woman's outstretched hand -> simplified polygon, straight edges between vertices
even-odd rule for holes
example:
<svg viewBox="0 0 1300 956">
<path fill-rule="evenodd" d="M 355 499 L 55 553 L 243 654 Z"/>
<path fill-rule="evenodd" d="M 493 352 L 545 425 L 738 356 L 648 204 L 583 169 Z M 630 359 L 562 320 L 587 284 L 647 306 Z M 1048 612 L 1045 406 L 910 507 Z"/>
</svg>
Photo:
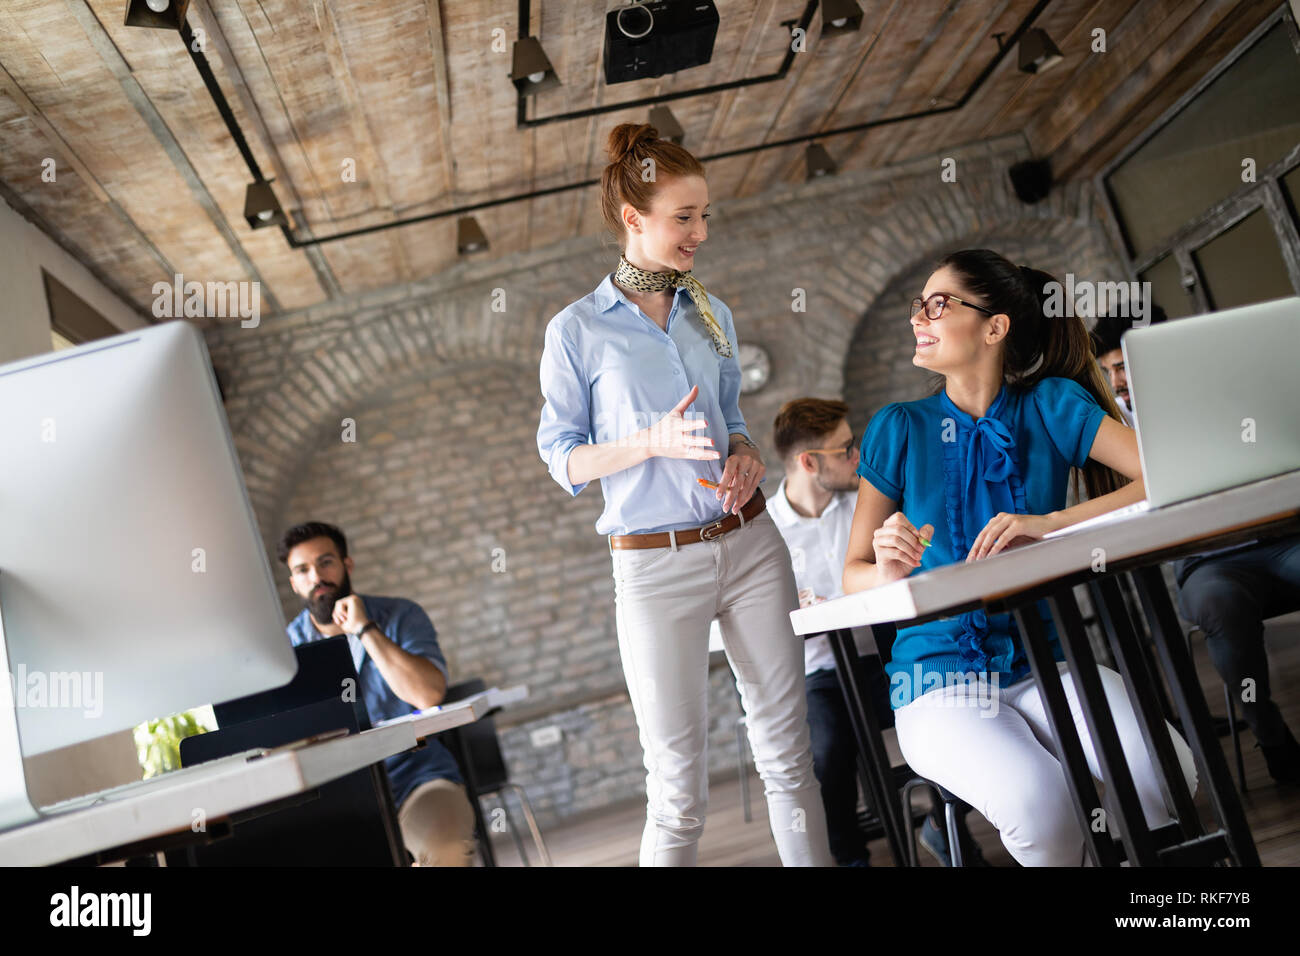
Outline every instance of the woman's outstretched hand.
<svg viewBox="0 0 1300 956">
<path fill-rule="evenodd" d="M 934 533 L 933 525 L 927 524 L 918 529 L 900 512 L 893 512 L 874 533 L 872 543 L 879 584 L 904 578 L 920 565 L 923 553 Z"/>
<path fill-rule="evenodd" d="M 634 435 L 632 440 L 647 447 L 650 457 L 663 457 L 702 460 L 718 460 L 721 454 L 714 448 L 712 438 L 691 433 L 707 426 L 707 421 L 701 418 L 688 420 L 683 417 L 686 409 L 698 396 L 698 386 L 694 386 L 688 394 L 681 399 L 675 407 L 657 422 Z"/>
</svg>

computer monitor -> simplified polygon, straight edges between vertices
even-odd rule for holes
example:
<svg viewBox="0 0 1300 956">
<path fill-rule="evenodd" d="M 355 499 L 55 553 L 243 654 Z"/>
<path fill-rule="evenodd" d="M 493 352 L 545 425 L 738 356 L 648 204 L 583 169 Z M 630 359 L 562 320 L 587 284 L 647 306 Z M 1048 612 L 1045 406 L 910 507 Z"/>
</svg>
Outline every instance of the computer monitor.
<svg viewBox="0 0 1300 956">
<path fill-rule="evenodd" d="M 22 754 L 31 755 L 74 744 L 200 705 L 237 698 L 284 684 L 295 675 L 296 661 L 202 336 L 191 323 L 176 321 L 0 366 L 0 617 L 10 677 L 0 694 L 0 772 L 8 772 L 14 713 Z"/>
</svg>

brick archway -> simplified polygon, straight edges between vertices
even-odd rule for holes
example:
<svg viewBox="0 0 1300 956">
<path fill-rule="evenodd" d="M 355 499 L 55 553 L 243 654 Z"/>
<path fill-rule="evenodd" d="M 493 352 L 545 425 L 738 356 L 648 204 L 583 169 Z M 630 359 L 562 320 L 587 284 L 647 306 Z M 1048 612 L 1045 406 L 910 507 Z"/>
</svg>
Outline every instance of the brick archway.
<svg viewBox="0 0 1300 956">
<path fill-rule="evenodd" d="M 856 429 L 863 427 L 874 411 L 887 402 L 914 399 L 924 395 L 930 379 L 912 366 L 910 332 L 903 326 L 907 301 L 919 292 L 937 260 L 949 251 L 964 248 L 992 248 L 1016 262 L 1025 262 L 1062 278 L 1067 270 L 1079 276 L 1122 278 L 1122 264 L 1114 260 L 1108 247 L 1095 231 L 1078 229 L 1078 223 L 1069 219 L 1021 218 L 998 223 L 933 248 L 898 271 L 853 327 L 844 353 L 842 393 L 850 406 L 850 420 Z"/>
</svg>

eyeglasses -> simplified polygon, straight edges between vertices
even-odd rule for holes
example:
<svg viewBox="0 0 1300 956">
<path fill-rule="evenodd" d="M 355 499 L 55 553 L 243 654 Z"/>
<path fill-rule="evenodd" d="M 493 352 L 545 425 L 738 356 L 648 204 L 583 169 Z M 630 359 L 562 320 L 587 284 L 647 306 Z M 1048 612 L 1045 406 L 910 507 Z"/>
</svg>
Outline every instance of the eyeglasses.
<svg viewBox="0 0 1300 956">
<path fill-rule="evenodd" d="M 848 459 L 852 459 L 856 456 L 857 446 L 857 441 L 851 434 L 847 447 L 842 448 L 820 449 L 806 449 L 807 453 L 814 454 L 841 455 Z"/>
<path fill-rule="evenodd" d="M 315 566 L 318 572 L 322 570 L 327 569 L 335 565 L 336 559 L 333 555 L 324 554 L 315 562 Z M 310 564 L 305 562 L 290 570 L 293 578 L 305 579 L 309 576 L 310 570 Z"/>
<path fill-rule="evenodd" d="M 923 309 L 927 318 L 931 320 L 939 319 L 948 303 L 952 302 L 972 308 L 991 316 L 997 314 L 986 308 L 964 300 L 953 295 L 941 292 L 937 292 L 924 299 L 920 297 L 913 298 L 911 302 L 911 310 L 908 315 L 909 320 Z"/>
</svg>

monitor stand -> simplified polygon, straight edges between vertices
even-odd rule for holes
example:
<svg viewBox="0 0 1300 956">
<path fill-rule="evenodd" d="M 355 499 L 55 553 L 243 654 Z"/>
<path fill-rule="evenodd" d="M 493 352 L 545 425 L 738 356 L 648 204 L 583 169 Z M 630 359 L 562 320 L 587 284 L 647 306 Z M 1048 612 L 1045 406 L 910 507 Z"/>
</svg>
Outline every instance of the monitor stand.
<svg viewBox="0 0 1300 956">
<path fill-rule="evenodd" d="M 0 676 L 4 683 L 0 690 L 0 832 L 40 819 L 40 814 L 32 804 L 26 783 L 23 759 L 19 737 L 17 711 L 17 692 L 26 692 L 14 687 L 12 674 L 10 670 L 3 611 L 0 606 Z"/>
</svg>

